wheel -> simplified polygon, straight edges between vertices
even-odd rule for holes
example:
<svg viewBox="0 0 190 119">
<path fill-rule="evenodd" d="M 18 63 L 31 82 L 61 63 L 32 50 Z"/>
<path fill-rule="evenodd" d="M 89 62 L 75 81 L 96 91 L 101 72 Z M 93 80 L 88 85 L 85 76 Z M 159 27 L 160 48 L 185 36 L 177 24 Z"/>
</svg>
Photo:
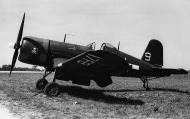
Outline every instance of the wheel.
<svg viewBox="0 0 190 119">
<path fill-rule="evenodd" d="M 43 90 L 48 83 L 48 81 L 47 80 L 42 78 L 43 79 L 39 79 L 36 83 L 36 89 L 41 91 L 42 90 Z"/>
<path fill-rule="evenodd" d="M 59 95 L 60 91 L 59 85 L 57 83 L 53 82 L 51 83 L 50 83 L 47 85 L 46 86 L 44 90 L 44 92 L 47 96 L 54 97 Z"/>
</svg>

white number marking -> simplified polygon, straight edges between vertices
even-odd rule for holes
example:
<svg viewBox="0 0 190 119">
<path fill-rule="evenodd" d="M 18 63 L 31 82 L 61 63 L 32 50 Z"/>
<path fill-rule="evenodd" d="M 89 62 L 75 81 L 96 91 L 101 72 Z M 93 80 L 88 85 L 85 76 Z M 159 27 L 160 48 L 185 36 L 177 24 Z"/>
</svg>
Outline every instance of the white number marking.
<svg viewBox="0 0 190 119">
<path fill-rule="evenodd" d="M 151 61 L 151 53 L 150 52 L 146 52 L 145 55 L 145 61 L 149 61 L 147 62 Z"/>
</svg>

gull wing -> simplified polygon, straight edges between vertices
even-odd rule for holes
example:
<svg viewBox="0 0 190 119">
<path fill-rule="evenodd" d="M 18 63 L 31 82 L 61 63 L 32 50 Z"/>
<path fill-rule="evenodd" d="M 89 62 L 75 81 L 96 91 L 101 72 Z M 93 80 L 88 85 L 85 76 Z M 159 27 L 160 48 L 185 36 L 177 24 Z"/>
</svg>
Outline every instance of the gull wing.
<svg viewBox="0 0 190 119">
<path fill-rule="evenodd" d="M 78 73 L 82 73 L 84 75 L 108 75 L 110 76 L 116 73 L 118 73 L 128 69 L 129 67 L 129 65 L 124 59 L 117 55 L 113 53 L 108 52 L 106 51 L 99 50 L 95 51 L 89 51 L 76 56 L 66 61 L 56 68 L 55 77 L 56 78 L 60 78 L 66 73 L 72 75 L 74 75 Z"/>
</svg>

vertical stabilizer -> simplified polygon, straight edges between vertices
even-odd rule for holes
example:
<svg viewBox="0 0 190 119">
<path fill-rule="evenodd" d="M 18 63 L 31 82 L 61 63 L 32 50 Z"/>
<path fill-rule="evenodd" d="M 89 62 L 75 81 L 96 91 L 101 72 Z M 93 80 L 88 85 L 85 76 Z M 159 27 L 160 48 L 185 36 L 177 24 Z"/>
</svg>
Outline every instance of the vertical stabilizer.
<svg viewBox="0 0 190 119">
<path fill-rule="evenodd" d="M 160 41 L 153 39 L 151 41 L 150 39 L 148 46 L 147 46 L 145 51 L 141 59 L 144 60 L 144 61 L 149 63 L 158 67 L 162 67 L 163 65 L 163 47 Z"/>
</svg>

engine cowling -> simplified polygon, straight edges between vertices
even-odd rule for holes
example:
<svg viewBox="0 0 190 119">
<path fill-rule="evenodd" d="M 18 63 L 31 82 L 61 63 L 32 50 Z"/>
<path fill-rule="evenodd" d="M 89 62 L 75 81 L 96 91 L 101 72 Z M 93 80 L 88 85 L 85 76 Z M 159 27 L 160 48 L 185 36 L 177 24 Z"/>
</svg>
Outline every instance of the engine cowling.
<svg viewBox="0 0 190 119">
<path fill-rule="evenodd" d="M 49 48 L 49 42 L 50 42 L 49 40 L 33 37 L 24 37 L 21 45 L 19 57 L 19 61 L 30 64 L 42 66 L 46 66 L 51 65 L 49 59 L 50 61 L 49 57 L 50 55 Z"/>
</svg>

